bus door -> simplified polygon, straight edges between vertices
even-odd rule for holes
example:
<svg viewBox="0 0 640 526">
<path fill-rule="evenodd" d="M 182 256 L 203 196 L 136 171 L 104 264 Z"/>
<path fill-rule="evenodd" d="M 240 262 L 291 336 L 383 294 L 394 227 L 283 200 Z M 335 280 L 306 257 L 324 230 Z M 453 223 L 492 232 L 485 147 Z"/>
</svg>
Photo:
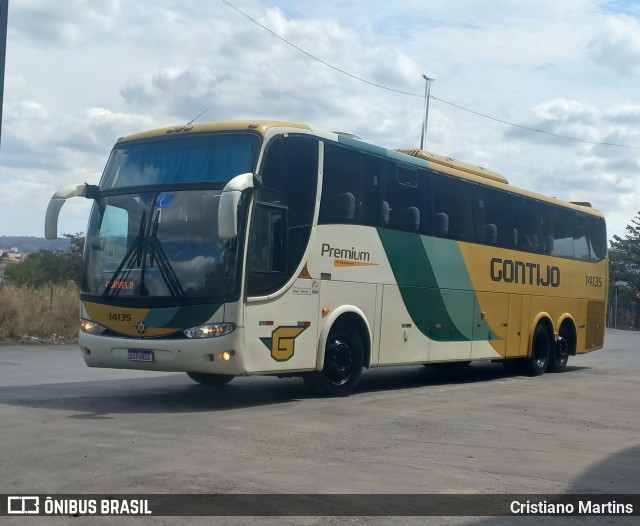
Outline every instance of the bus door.
<svg viewBox="0 0 640 526">
<path fill-rule="evenodd" d="M 248 276 L 244 320 L 247 355 L 245 361 L 252 372 L 263 372 L 283 370 L 300 370 L 313 368 L 316 363 L 316 351 L 318 334 L 317 323 L 320 293 L 320 280 L 311 279 L 305 266 L 291 286 L 284 290 L 299 260 L 297 255 L 292 259 L 294 236 L 288 217 L 289 211 L 288 207 L 274 201 L 258 201 L 255 206 L 247 256 Z"/>
<path fill-rule="evenodd" d="M 256 193 L 250 224 L 249 243 L 247 249 L 247 269 L 245 314 L 244 318 L 247 355 L 245 359 L 251 372 L 289 371 L 315 368 L 318 333 L 317 325 L 320 293 L 320 280 L 311 277 L 303 260 L 311 235 L 316 199 L 319 159 L 323 144 L 313 137 L 289 134 L 272 138 L 266 147 L 263 165 L 261 169 L 262 184 Z"/>
<path fill-rule="evenodd" d="M 260 300 L 248 299 L 245 305 L 245 346 L 247 354 L 245 360 L 251 372 L 287 371 L 311 369 L 316 366 L 318 331 L 318 321 L 320 281 L 302 278 L 298 278 L 291 287 L 276 299 Z"/>
</svg>

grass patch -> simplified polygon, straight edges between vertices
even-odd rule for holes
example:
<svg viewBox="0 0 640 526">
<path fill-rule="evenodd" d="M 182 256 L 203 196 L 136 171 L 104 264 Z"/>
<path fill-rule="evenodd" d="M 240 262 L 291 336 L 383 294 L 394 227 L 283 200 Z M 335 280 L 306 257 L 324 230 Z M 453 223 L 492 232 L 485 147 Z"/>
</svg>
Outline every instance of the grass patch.
<svg viewBox="0 0 640 526">
<path fill-rule="evenodd" d="M 77 340 L 79 325 L 79 292 L 76 284 L 70 282 L 66 284 L 58 284 L 41 288 L 26 287 L 16 287 L 9 285 L 0 285 L 0 340 L 9 340 L 28 341 L 39 340 L 51 342 L 59 341 L 66 342 Z"/>
</svg>

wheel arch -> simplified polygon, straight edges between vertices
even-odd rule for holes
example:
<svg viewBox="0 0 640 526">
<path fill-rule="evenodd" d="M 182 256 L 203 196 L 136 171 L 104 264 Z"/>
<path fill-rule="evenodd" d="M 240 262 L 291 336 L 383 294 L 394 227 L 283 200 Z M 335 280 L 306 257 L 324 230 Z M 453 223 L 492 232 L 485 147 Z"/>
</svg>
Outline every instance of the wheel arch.
<svg viewBox="0 0 640 526">
<path fill-rule="evenodd" d="M 569 313 L 564 313 L 560 318 L 558 322 L 558 332 L 559 333 L 555 334 L 556 340 L 560 333 L 563 329 L 563 327 L 567 327 L 570 332 L 572 338 L 571 342 L 573 346 L 569 353 L 570 355 L 575 356 L 577 352 L 577 328 L 575 320 Z"/>
<path fill-rule="evenodd" d="M 371 326 L 362 310 L 357 307 L 348 305 L 350 306 L 342 306 L 334 310 L 327 316 L 319 338 L 318 343 L 316 366 L 316 370 L 321 371 L 324 365 L 325 349 L 328 338 L 331 331 L 338 323 L 344 323 L 357 332 L 361 339 L 364 349 L 364 367 L 369 369 L 371 362 L 372 335 Z"/>
<path fill-rule="evenodd" d="M 528 342 L 527 357 L 531 357 L 533 346 L 533 340 L 535 329 L 539 323 L 544 324 L 551 338 L 551 346 L 555 345 L 556 337 L 556 333 L 554 329 L 554 325 L 551 316 L 546 312 L 541 312 L 534 318 L 530 328 L 528 338 Z"/>
</svg>

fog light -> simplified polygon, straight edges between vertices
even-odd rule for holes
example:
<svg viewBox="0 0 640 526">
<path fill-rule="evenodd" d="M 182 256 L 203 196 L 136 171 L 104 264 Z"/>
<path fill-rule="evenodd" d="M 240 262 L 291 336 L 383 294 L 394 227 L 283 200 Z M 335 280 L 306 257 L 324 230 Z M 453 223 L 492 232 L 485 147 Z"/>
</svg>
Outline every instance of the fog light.
<svg viewBox="0 0 640 526">
<path fill-rule="evenodd" d="M 188 338 L 195 339 L 217 337 L 227 335 L 235 330 L 235 325 L 230 323 L 218 323 L 214 324 L 209 324 L 196 327 L 185 330 L 184 333 Z"/>
<path fill-rule="evenodd" d="M 103 326 L 89 320 L 81 319 L 80 322 L 80 329 L 84 332 L 90 334 L 96 335 L 100 335 L 104 333 L 107 329 Z"/>
<path fill-rule="evenodd" d="M 218 359 L 223 361 L 226 362 L 230 361 L 231 357 L 235 355 L 235 351 L 222 351 L 224 352 L 220 352 L 217 356 Z"/>
</svg>

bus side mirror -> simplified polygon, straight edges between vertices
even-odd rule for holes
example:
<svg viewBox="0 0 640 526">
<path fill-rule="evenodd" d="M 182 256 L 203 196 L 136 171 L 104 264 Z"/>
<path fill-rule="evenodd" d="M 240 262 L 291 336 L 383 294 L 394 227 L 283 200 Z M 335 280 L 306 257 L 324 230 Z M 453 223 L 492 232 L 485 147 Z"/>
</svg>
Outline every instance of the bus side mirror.
<svg viewBox="0 0 640 526">
<path fill-rule="evenodd" d="M 73 197 L 85 197 L 89 199 L 95 199 L 99 194 L 99 186 L 82 183 L 69 185 L 56 192 L 52 197 L 48 205 L 45 218 L 45 239 L 57 239 L 57 226 L 59 213 L 66 200 Z"/>
<path fill-rule="evenodd" d="M 221 193 L 218 211 L 218 237 L 221 239 L 232 239 L 237 237 L 238 233 L 238 207 L 241 197 L 243 191 L 254 188 L 258 182 L 252 173 L 245 173 L 235 177 L 228 182 Z"/>
</svg>

